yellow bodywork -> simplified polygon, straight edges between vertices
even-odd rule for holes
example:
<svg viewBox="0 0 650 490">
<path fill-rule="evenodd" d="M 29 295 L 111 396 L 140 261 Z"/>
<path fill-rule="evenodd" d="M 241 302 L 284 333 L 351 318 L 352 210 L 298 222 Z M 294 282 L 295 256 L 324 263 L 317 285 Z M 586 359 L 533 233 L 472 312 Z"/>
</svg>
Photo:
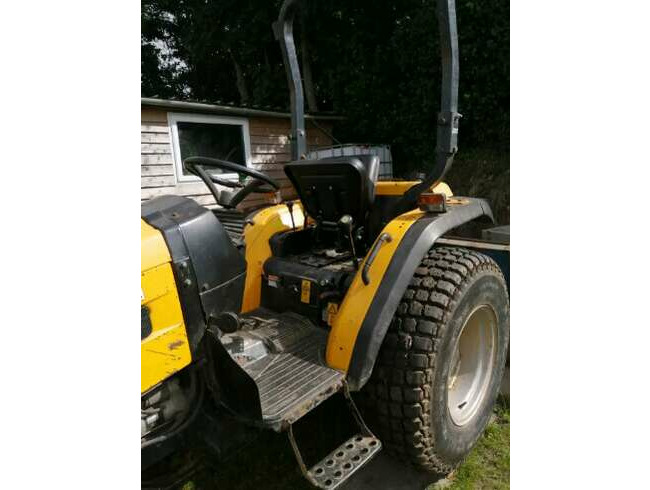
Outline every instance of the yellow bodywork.
<svg viewBox="0 0 650 490">
<path fill-rule="evenodd" d="M 332 327 L 328 340 L 326 359 L 329 366 L 336 369 L 347 372 L 358 333 L 363 321 L 381 283 L 384 275 L 394 254 L 402 239 L 412 224 L 425 214 L 419 210 L 413 210 L 399 216 L 386 225 L 383 231 L 391 236 L 391 242 L 382 245 L 369 271 L 370 281 L 369 286 L 364 284 L 361 277 L 362 262 L 345 297 L 331 323 Z M 378 181 L 375 188 L 376 195 L 385 196 L 400 196 L 420 181 Z M 446 183 L 440 183 L 432 188 L 432 192 L 441 193 L 449 197 L 454 195 Z"/>
<path fill-rule="evenodd" d="M 401 196 L 411 187 L 419 183 L 419 181 L 378 181 L 375 185 L 375 194 L 378 196 Z M 447 197 L 454 196 L 449 186 L 445 183 L 440 183 L 432 188 L 432 192 L 445 194 Z"/>
<path fill-rule="evenodd" d="M 425 213 L 419 210 L 413 210 L 392 220 L 383 230 L 391 235 L 392 241 L 382 245 L 369 271 L 370 285 L 364 285 L 361 278 L 361 265 L 337 312 L 334 304 L 328 315 L 328 322 L 331 326 L 326 355 L 327 364 L 331 367 L 346 372 L 350 362 L 358 332 L 396 249 L 411 225 Z M 247 274 L 241 312 L 248 312 L 260 306 L 261 288 L 264 262 L 272 255 L 268 241 L 274 234 L 291 228 L 291 220 L 287 205 L 281 204 L 266 208 L 256 214 L 252 220 L 253 224 L 247 224 L 244 229 L 244 239 L 246 246 Z M 375 188 L 377 196 L 400 196 L 419 181 L 378 181 Z M 303 228 L 304 215 L 298 200 L 293 207 L 294 220 L 297 229 Z M 446 183 L 440 183 L 432 189 L 433 192 L 442 193 L 449 197 L 454 195 Z M 303 286 L 302 296 L 304 301 L 306 293 Z"/>
<path fill-rule="evenodd" d="M 152 326 L 152 333 L 141 341 L 141 392 L 144 392 L 186 366 L 192 361 L 188 340 L 171 264 L 169 252 L 161 233 L 141 220 L 141 269 L 142 305 L 148 307 Z M 328 308 L 328 322 L 331 326 L 326 355 L 327 365 L 344 372 L 348 369 L 358 332 L 397 247 L 408 230 L 423 214 L 420 210 L 413 210 L 394 219 L 383 230 L 391 235 L 392 241 L 382 245 L 369 271 L 370 285 L 364 285 L 361 278 L 362 265 L 356 275 L 341 305 L 332 304 Z M 262 209 L 252 217 L 252 222 L 245 225 L 243 236 L 246 246 L 247 273 L 242 303 L 242 312 L 248 312 L 260 306 L 263 263 L 272 256 L 269 241 L 275 233 L 290 229 L 292 225 L 290 213 L 285 203 Z M 408 181 L 382 181 L 376 183 L 376 196 L 398 196 L 417 183 Z M 293 207 L 293 220 L 297 229 L 303 228 L 304 216 L 300 202 L 296 201 Z M 441 183 L 432 190 L 449 196 L 453 195 L 448 185 Z"/>
<path fill-rule="evenodd" d="M 260 303 L 263 266 L 264 262 L 272 255 L 269 243 L 269 239 L 276 233 L 290 229 L 292 225 L 290 213 L 286 205 L 280 204 L 263 209 L 253 216 L 252 220 L 253 224 L 246 224 L 243 234 L 246 247 L 246 254 L 247 270 L 245 286 L 242 304 L 242 312 L 247 312 L 259 307 Z M 300 202 L 296 202 L 292 210 L 293 217 L 296 229 L 303 228 L 304 216 Z"/>
<path fill-rule="evenodd" d="M 171 264 L 171 259 L 165 241 L 160 232 L 141 220 L 141 305 L 148 308 L 153 331 L 145 338 L 141 340 L 141 393 L 145 392 L 158 383 L 190 364 L 191 354 Z"/>
<path fill-rule="evenodd" d="M 327 364 L 332 368 L 347 372 L 358 333 L 362 323 L 381 283 L 384 275 L 394 254 L 402 239 L 408 230 L 424 213 L 418 209 L 399 216 L 386 225 L 383 231 L 389 234 L 392 240 L 382 244 L 369 270 L 370 283 L 365 286 L 361 277 L 362 263 L 357 272 L 333 321 L 328 341 L 326 356 Z"/>
</svg>

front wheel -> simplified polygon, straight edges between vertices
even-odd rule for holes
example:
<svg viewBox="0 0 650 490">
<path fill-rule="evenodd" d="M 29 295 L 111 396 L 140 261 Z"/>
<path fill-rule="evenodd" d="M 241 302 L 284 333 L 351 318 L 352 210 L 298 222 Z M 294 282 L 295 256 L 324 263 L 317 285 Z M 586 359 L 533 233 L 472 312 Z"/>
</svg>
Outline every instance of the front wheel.
<svg viewBox="0 0 650 490">
<path fill-rule="evenodd" d="M 364 390 L 369 419 L 376 421 L 376 431 L 390 453 L 423 469 L 440 474 L 447 474 L 460 464 L 475 444 L 489 421 L 504 370 L 509 339 L 509 307 L 507 290 L 502 273 L 494 261 L 485 255 L 462 248 L 437 247 L 430 250 L 421 263 L 404 295 L 387 333 L 371 378 Z"/>
</svg>

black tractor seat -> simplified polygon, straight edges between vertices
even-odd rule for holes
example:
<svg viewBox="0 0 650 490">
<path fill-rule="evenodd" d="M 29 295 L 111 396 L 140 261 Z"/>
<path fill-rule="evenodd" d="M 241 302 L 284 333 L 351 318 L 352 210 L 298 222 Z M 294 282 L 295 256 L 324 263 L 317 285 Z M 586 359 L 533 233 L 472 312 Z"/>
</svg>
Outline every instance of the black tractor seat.
<svg viewBox="0 0 650 490">
<path fill-rule="evenodd" d="M 356 225 L 364 223 L 367 213 L 375 198 L 375 184 L 377 180 L 380 162 L 378 157 L 374 155 L 360 155 L 362 156 L 332 157 L 316 160 L 304 160 L 290 163 L 285 166 L 285 172 L 297 191 L 305 211 L 320 224 L 327 226 L 335 225 L 343 215 L 350 215 Z"/>
</svg>

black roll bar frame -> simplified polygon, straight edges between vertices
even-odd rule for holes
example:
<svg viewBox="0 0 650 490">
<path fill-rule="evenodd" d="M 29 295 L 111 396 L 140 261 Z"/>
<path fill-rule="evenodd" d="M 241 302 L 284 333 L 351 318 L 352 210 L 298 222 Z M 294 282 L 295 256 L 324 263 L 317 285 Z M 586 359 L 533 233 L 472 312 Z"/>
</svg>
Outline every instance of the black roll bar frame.
<svg viewBox="0 0 650 490">
<path fill-rule="evenodd" d="M 422 181 L 410 188 L 395 205 L 394 214 L 401 214 L 415 207 L 418 196 L 440 182 L 452 165 L 454 157 L 458 150 L 458 134 L 461 115 L 457 112 L 458 104 L 459 60 L 455 0 L 437 0 L 437 15 L 440 43 L 442 75 L 440 111 L 437 115 L 437 127 L 435 157 L 433 167 Z M 293 30 L 295 15 L 301 0 L 284 0 L 277 20 L 273 25 L 274 36 L 280 44 L 291 96 L 291 131 L 290 140 L 292 161 L 306 158 L 307 145 L 306 141 L 303 87 Z"/>
</svg>

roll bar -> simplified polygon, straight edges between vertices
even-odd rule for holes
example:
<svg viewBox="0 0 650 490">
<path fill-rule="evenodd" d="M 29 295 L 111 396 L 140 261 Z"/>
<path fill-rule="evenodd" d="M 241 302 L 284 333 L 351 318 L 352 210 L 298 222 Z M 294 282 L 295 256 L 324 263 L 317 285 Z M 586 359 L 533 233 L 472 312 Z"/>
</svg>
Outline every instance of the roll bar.
<svg viewBox="0 0 650 490">
<path fill-rule="evenodd" d="M 278 19 L 273 25 L 275 38 L 280 42 L 284 64 L 290 89 L 291 109 L 291 132 L 290 139 L 292 160 L 298 160 L 306 157 L 306 140 L 304 110 L 304 97 L 300 70 L 293 32 L 294 20 L 299 0 L 285 0 L 282 4 Z"/>
<path fill-rule="evenodd" d="M 437 117 L 437 135 L 434 166 L 423 180 L 409 189 L 395 207 L 396 214 L 400 214 L 414 207 L 418 196 L 432 186 L 440 182 L 451 166 L 455 155 L 458 149 L 457 142 L 460 115 L 457 111 L 458 97 L 459 64 L 455 0 L 436 0 L 438 25 L 440 40 L 442 74 L 441 97 L 441 107 Z M 277 20 L 273 25 L 275 38 L 279 41 L 290 89 L 292 126 L 290 138 L 292 160 L 298 160 L 306 157 L 306 140 L 304 110 L 304 97 L 299 64 L 294 40 L 293 29 L 295 14 L 301 0 L 284 0 Z"/>
</svg>

